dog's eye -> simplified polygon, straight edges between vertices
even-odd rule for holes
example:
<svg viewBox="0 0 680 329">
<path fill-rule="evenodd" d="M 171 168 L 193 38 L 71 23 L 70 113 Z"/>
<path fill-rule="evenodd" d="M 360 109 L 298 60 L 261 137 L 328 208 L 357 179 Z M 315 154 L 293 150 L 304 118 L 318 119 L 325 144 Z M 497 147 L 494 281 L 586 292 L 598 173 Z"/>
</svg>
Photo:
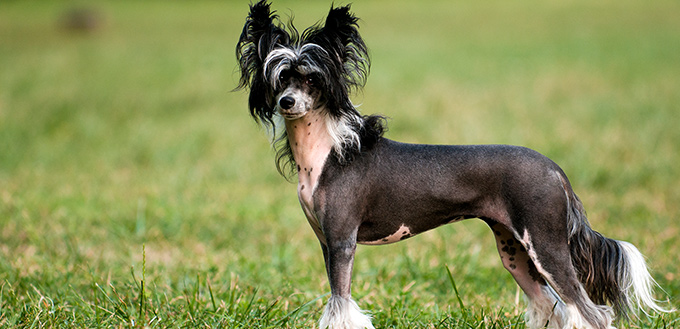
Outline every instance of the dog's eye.
<svg viewBox="0 0 680 329">
<path fill-rule="evenodd" d="M 280 73 L 279 78 L 279 82 L 281 82 L 282 83 L 287 81 L 291 76 L 291 72 L 289 71 L 284 71 Z"/>
<path fill-rule="evenodd" d="M 314 87 L 318 85 L 318 80 L 315 76 L 309 75 L 311 76 L 307 76 L 305 81 L 307 85 Z"/>
</svg>

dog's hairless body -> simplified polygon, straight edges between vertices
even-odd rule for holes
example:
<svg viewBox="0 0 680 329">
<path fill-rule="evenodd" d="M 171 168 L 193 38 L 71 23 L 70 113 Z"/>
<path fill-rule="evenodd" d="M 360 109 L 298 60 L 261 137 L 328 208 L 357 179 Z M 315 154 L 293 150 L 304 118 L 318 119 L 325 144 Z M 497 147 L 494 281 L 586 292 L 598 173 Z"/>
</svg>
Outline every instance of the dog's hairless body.
<svg viewBox="0 0 680 329">
<path fill-rule="evenodd" d="M 545 217 L 561 213 L 565 213 L 567 209 L 545 209 L 553 214 L 534 214 L 511 223 L 511 214 L 521 213 L 528 202 L 541 203 L 566 199 L 560 168 L 549 159 L 530 149 L 505 145 L 461 146 L 404 144 L 382 138 L 373 148 L 357 157 L 348 165 L 339 164 L 330 153 L 315 185 L 309 177 L 312 172 L 302 165 L 299 174 L 298 192 L 308 220 L 324 232 L 319 237 L 323 242 L 329 234 L 331 241 L 337 241 L 339 245 L 325 245 L 331 255 L 353 255 L 355 243 L 375 245 L 397 242 L 442 225 L 469 218 L 481 218 L 493 229 L 504 265 L 527 293 L 533 292 L 540 293 L 540 286 L 545 284 L 531 261 L 516 232 L 510 232 L 506 227 L 513 227 L 521 233 L 527 226 L 550 224 Z M 334 287 L 335 280 L 331 279 L 331 286 L 349 295 L 350 270 L 338 274 L 338 286 Z M 566 246 L 567 226 L 553 227 L 554 236 L 547 236 L 545 241 L 539 241 L 535 235 L 532 243 L 550 244 L 555 236 L 562 236 Z M 341 266 L 351 270 L 351 257 L 346 256 L 329 262 L 349 262 Z M 305 187 L 315 186 L 311 200 L 304 193 Z M 532 186 L 532 191 L 516 193 L 518 186 Z M 350 200 L 354 202 L 328 203 L 326 199 Z M 418 162 L 405 162 L 400 160 L 415 156 Z M 569 260 L 569 250 L 565 249 L 562 256 Z M 537 187 L 535 181 L 546 183 Z M 356 199 L 355 195 L 368 196 Z"/>
<path fill-rule="evenodd" d="M 298 194 L 301 206 L 322 247 L 332 295 L 318 324 L 322 328 L 345 329 L 373 328 L 371 320 L 351 298 L 351 274 L 357 244 L 375 245 L 393 243 L 445 224 L 469 218 L 480 218 L 490 226 L 503 264 L 528 297 L 527 327 L 610 329 L 615 311 L 620 318 L 627 318 L 629 309 L 643 305 L 655 311 L 664 311 L 652 296 L 653 281 L 639 251 L 629 243 L 606 238 L 590 227 L 581 202 L 573 191 L 565 174 L 551 159 L 524 147 L 501 145 L 425 145 L 400 143 L 383 137 L 385 126 L 382 116 L 361 116 L 349 99 L 349 91 L 362 86 L 367 74 L 367 49 L 357 30 L 357 18 L 349 12 L 349 6 L 331 9 L 324 25 L 313 26 L 299 35 L 291 24 L 288 32 L 274 22 L 277 17 L 265 0 L 253 4 L 237 48 L 241 74 L 239 88 L 250 88 L 249 107 L 256 120 L 275 127 L 274 117 L 280 117 L 286 125 L 276 143 L 278 164 L 291 165 L 298 176 Z"/>
</svg>

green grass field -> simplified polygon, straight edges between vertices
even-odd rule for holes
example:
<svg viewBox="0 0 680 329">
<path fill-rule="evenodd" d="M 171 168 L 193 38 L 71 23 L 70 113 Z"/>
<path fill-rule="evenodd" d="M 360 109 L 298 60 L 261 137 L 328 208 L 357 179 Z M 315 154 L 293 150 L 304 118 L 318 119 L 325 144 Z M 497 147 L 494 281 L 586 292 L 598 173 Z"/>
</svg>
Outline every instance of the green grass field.
<svg viewBox="0 0 680 329">
<path fill-rule="evenodd" d="M 74 6 L 67 1 L 0 1 L 0 327 L 45 328 L 177 328 L 315 328 L 329 290 L 318 243 L 300 210 L 294 186 L 278 175 L 266 133 L 248 117 L 246 92 L 231 92 L 238 80 L 234 51 L 248 8 L 246 1 L 78 1 L 97 13 L 99 26 L 90 32 L 64 29 L 64 13 Z M 537 150 L 561 164 L 585 205 L 593 227 L 607 236 L 632 242 L 646 255 L 654 276 L 666 292 L 656 296 L 680 307 L 680 18 L 678 1 L 439 1 L 396 1 L 363 1 L 353 5 L 373 58 L 372 70 L 365 91 L 353 98 L 363 112 L 390 116 L 389 138 L 410 142 L 460 144 L 495 143 L 523 145 Z M 372 312 L 378 328 L 524 328 L 522 313 L 525 305 L 510 275 L 501 266 L 490 231 L 482 221 L 474 220 L 447 226 L 395 245 L 358 248 L 352 293 L 360 306 Z M 324 17 L 331 3 L 279 1 L 273 5 L 285 18 L 293 9 L 298 27 L 306 27 Z M 680 328 L 680 314 L 645 316 L 622 328 Z"/>
</svg>

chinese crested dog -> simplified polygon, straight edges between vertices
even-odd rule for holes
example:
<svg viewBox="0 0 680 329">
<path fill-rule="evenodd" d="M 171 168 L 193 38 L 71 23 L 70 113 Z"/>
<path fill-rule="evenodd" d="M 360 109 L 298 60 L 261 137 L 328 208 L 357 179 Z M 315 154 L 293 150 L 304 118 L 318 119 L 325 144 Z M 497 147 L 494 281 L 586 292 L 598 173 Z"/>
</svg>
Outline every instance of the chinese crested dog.
<svg viewBox="0 0 680 329">
<path fill-rule="evenodd" d="M 241 75 L 238 89 L 249 89 L 249 110 L 255 120 L 274 129 L 277 167 L 282 174 L 296 172 L 298 179 L 298 197 L 304 213 L 320 242 L 324 257 L 331 293 L 319 324 L 322 329 L 373 328 L 370 317 L 351 299 L 351 278 L 356 244 L 378 245 L 397 242 L 442 225 L 470 218 L 480 218 L 492 229 L 503 265 L 528 297 L 526 321 L 529 328 L 611 328 L 614 316 L 627 320 L 633 309 L 645 307 L 654 311 L 665 311 L 651 295 L 655 284 L 638 249 L 629 243 L 605 237 L 591 228 L 582 204 L 562 169 L 547 157 L 527 148 L 503 145 L 450 146 L 405 144 L 384 138 L 385 121 L 381 116 L 360 114 L 350 100 L 349 93 L 363 86 L 370 65 L 366 46 L 358 32 L 358 18 L 351 13 L 349 6 L 331 8 L 325 21 L 298 33 L 291 23 L 284 27 L 266 0 L 252 4 L 236 49 Z"/>
</svg>

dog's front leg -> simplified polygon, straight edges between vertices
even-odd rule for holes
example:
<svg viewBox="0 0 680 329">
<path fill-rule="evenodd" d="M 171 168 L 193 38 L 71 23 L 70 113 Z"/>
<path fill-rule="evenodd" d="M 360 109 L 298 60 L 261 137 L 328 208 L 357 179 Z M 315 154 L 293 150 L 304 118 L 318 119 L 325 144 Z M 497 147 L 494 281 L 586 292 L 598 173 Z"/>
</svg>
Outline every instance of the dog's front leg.
<svg viewBox="0 0 680 329">
<path fill-rule="evenodd" d="M 326 306 L 319 324 L 321 329 L 366 329 L 364 328 L 374 329 L 370 316 L 366 315 L 351 298 L 351 278 L 355 251 L 356 249 L 356 234 L 344 239 L 331 239 L 327 238 L 327 243 L 323 246 L 327 272 L 331 289 L 331 296 Z"/>
</svg>

